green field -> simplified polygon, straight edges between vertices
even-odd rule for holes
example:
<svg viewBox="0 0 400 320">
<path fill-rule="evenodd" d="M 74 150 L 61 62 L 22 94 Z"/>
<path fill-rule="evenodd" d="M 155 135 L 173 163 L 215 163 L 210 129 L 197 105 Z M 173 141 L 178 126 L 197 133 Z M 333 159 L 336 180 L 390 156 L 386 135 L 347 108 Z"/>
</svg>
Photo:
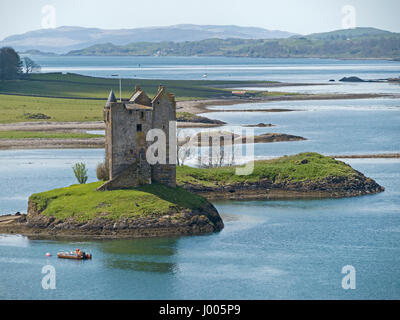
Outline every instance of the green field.
<svg viewBox="0 0 400 320">
<path fill-rule="evenodd" d="M 103 121 L 103 110 L 105 102 L 111 89 L 115 92 L 116 96 L 119 97 L 119 79 L 98 78 L 71 74 L 49 73 L 47 74 L 31 74 L 28 79 L 18 80 L 0 81 L 0 123 L 6 123 L 32 121 L 43 121 L 43 119 L 32 119 L 31 115 L 42 114 L 46 116 L 45 121 L 59 122 L 82 121 Z M 139 85 L 151 98 L 156 94 L 159 84 L 165 85 L 170 92 L 175 94 L 176 100 L 184 100 L 218 98 L 231 95 L 231 90 L 212 86 L 233 85 L 246 85 L 246 82 L 228 81 L 211 81 L 203 80 L 195 81 L 155 80 L 122 79 L 122 98 L 129 98 L 133 92 L 135 85 Z M 271 91 L 271 95 L 275 96 L 278 94 Z M 266 93 L 254 93 L 261 96 Z M 282 95 L 285 93 L 277 93 Z"/>
<path fill-rule="evenodd" d="M 103 115 L 104 101 L 94 100 L 71 99 L 49 98 L 32 97 L 26 96 L 2 95 L 0 93 L 0 123 L 6 123 L 32 121 L 43 121 L 45 120 L 38 120 L 30 119 L 27 114 L 36 114 L 41 113 L 51 118 L 46 120 L 54 122 L 63 121 L 67 122 L 72 121 L 76 121 L 80 122 L 87 121 L 103 121 Z"/>
<path fill-rule="evenodd" d="M 44 96 L 48 97 L 75 98 L 94 98 L 102 100 L 106 100 L 111 89 L 115 92 L 116 95 L 119 99 L 119 80 L 116 78 L 99 78 L 73 74 L 49 73 L 43 74 L 30 74 L 29 79 L 21 80 L 14 80 L 0 81 L 0 93 Z M 138 85 L 150 96 L 154 96 L 160 84 L 165 85 L 168 91 L 175 94 L 177 100 L 200 98 L 217 98 L 231 93 L 231 90 L 220 88 L 215 88 L 214 85 L 242 85 L 248 83 L 264 83 L 261 81 L 254 81 L 250 82 L 242 81 L 216 81 L 200 80 L 196 81 L 192 80 L 155 80 L 133 79 L 122 79 L 122 98 L 129 98 L 133 92 L 135 86 Z"/>
<path fill-rule="evenodd" d="M 50 122 L 80 122 L 103 121 L 103 112 L 105 101 L 95 100 L 73 99 L 49 98 L 8 95 L 0 94 L 0 123 L 29 122 L 47 121 Z M 177 112 L 177 120 L 195 121 L 198 116 L 185 112 Z M 40 114 L 47 116 L 50 119 L 32 119 L 31 116 Z"/>
<path fill-rule="evenodd" d="M 234 185 L 235 183 L 250 182 L 256 182 L 266 178 L 274 182 L 291 181 L 315 181 L 334 176 L 337 177 L 356 175 L 356 171 L 346 164 L 332 158 L 323 156 L 317 153 L 301 153 L 296 155 L 283 157 L 271 160 L 255 161 L 253 174 L 246 176 L 235 175 L 235 167 L 224 167 L 203 169 L 184 166 L 177 167 L 177 184 L 180 185 L 190 184 L 202 186 L 215 186 L 219 184 L 228 185 Z"/>
<path fill-rule="evenodd" d="M 131 218 L 143 216 L 161 216 L 169 213 L 176 208 L 180 209 L 187 208 L 193 209 L 197 208 L 200 209 L 208 203 L 206 199 L 202 197 L 186 191 L 181 188 L 171 188 L 163 185 L 155 184 L 147 185 L 128 190 L 96 191 L 96 188 L 100 186 L 103 182 L 97 182 L 88 184 L 74 185 L 69 187 L 51 190 L 43 193 L 33 194 L 30 198 L 36 205 L 41 214 L 54 217 L 58 219 L 64 219 L 71 217 L 78 221 L 82 222 L 97 218 L 101 213 L 104 218 L 115 220 L 123 218 Z"/>
<path fill-rule="evenodd" d="M 23 139 L 28 138 L 51 139 L 80 139 L 95 138 L 104 137 L 104 135 L 91 134 L 85 133 L 63 132 L 54 132 L 48 131 L 44 132 L 38 131 L 0 131 L 0 139 Z"/>
</svg>

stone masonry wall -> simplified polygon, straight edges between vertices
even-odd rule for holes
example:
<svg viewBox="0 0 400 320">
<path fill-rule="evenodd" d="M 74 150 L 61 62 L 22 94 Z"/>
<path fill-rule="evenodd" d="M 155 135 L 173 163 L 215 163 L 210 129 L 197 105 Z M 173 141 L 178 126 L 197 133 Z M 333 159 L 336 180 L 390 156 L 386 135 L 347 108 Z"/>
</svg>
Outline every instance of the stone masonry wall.
<svg viewBox="0 0 400 320">
<path fill-rule="evenodd" d="M 167 164 L 158 164 L 152 165 L 152 179 L 153 181 L 168 185 L 172 187 L 176 187 L 176 163 L 170 163 L 170 160 L 174 161 L 174 159 L 170 159 L 170 148 L 176 156 L 176 144 L 170 146 L 169 142 L 170 124 L 171 120 L 175 125 L 174 133 L 176 130 L 176 114 L 175 101 L 172 95 L 169 94 L 165 89 L 161 89 L 161 94 L 158 94 L 152 103 L 153 107 L 153 118 L 152 127 L 163 130 L 166 136 L 166 152 Z M 175 132 L 174 136 L 176 136 Z"/>
</svg>

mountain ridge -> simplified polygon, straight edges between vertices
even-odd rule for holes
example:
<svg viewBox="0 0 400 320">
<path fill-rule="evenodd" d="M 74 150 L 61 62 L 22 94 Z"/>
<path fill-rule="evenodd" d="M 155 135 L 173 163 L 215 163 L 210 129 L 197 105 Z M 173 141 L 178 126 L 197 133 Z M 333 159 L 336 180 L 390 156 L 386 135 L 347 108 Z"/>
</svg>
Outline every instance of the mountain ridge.
<svg viewBox="0 0 400 320">
<path fill-rule="evenodd" d="M 230 38 L 247 39 L 270 39 L 287 38 L 297 34 L 284 31 L 276 30 L 271 30 L 255 27 L 246 27 L 231 25 L 209 25 L 177 24 L 179 25 L 146 27 L 126 29 L 109 29 L 93 28 L 70 26 L 63 26 L 53 29 L 41 29 L 28 32 L 7 37 L 0 41 L 0 47 L 6 46 L 10 46 L 19 51 L 35 50 L 55 52 L 56 53 L 64 53 L 74 50 L 82 49 L 97 44 L 112 43 L 115 45 L 125 45 L 129 43 L 142 42 L 153 42 L 170 41 L 174 42 L 195 41 L 199 41 L 212 38 L 226 39 Z"/>
<path fill-rule="evenodd" d="M 65 55 L 76 56 L 148 56 L 227 56 L 245 57 L 268 58 L 310 57 L 315 58 L 337 58 L 348 59 L 357 58 L 396 59 L 400 58 L 400 34 L 372 28 L 358 28 L 349 30 L 339 30 L 327 33 L 315 34 L 301 37 L 297 36 L 284 39 L 206 39 L 206 40 L 175 43 L 166 41 L 154 43 L 146 42 L 138 42 L 120 46 L 111 43 L 97 44 L 84 49 L 70 51 Z"/>
</svg>

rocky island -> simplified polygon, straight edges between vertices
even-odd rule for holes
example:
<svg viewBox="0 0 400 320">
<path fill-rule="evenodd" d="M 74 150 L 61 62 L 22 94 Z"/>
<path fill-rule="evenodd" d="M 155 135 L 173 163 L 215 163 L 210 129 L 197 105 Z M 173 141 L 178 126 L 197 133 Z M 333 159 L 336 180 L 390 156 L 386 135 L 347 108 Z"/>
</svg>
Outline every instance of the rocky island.
<svg viewBox="0 0 400 320">
<path fill-rule="evenodd" d="M 315 153 L 302 153 L 292 156 L 286 156 L 276 159 L 270 160 L 254 161 L 254 172 L 247 176 L 235 175 L 235 167 L 225 167 L 204 169 L 185 167 L 179 167 L 177 171 L 177 183 L 185 189 L 192 192 L 203 196 L 211 200 L 217 199 L 232 200 L 303 198 L 329 198 L 350 197 L 383 192 L 384 188 L 374 181 L 360 173 L 344 162 Z"/>
<path fill-rule="evenodd" d="M 15 233 L 44 238 L 64 237 L 117 238 L 155 237 L 185 235 L 192 235 L 210 233 L 222 230 L 223 222 L 217 211 L 211 203 L 201 196 L 193 194 L 181 188 L 173 188 L 159 184 L 153 184 L 127 190 L 95 191 L 103 182 L 98 182 L 87 184 L 70 186 L 32 195 L 28 202 L 28 215 L 2 216 L 0 222 L 0 233 Z"/>
<path fill-rule="evenodd" d="M 15 233 L 44 238 L 64 237 L 117 238 L 150 237 L 205 234 L 219 231 L 225 226 L 216 209 L 207 199 L 241 200 L 266 199 L 333 198 L 358 196 L 383 192 L 385 188 L 343 162 L 315 153 L 303 153 L 275 159 L 255 162 L 253 173 L 247 176 L 239 176 L 235 174 L 235 167 L 225 167 L 202 169 L 183 166 L 178 166 L 176 171 L 177 187 L 173 188 L 160 184 L 151 184 L 123 190 L 99 191 L 95 190 L 104 182 L 98 182 L 58 189 L 32 195 L 29 199 L 27 215 L 22 214 L 2 216 L 0 220 L 0 233 Z"/>
</svg>

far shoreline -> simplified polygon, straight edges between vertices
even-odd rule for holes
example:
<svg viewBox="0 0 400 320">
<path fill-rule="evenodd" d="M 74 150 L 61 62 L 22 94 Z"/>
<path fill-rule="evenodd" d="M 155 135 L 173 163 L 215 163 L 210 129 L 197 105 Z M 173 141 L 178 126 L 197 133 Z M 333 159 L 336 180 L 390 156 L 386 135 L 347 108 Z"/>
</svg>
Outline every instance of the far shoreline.
<svg viewBox="0 0 400 320">
<path fill-rule="evenodd" d="M 208 108 L 211 106 L 223 106 L 243 104 L 249 103 L 254 104 L 266 102 L 287 101 L 324 100 L 363 99 L 385 97 L 394 97 L 394 94 L 294 94 L 289 95 L 258 97 L 247 98 L 235 97 L 213 99 L 191 100 L 186 100 L 178 101 L 176 105 L 177 112 L 188 113 L 195 115 L 206 113 L 221 112 L 291 112 L 296 110 L 279 108 L 277 109 L 255 109 L 213 110 Z M 11 149 L 61 149 L 90 148 L 104 148 L 104 138 L 100 137 L 98 138 L 88 138 L 84 139 L 80 138 L 40 139 L 0 139 L 0 150 Z M 105 126 L 103 121 L 82 122 L 58 122 L 46 121 L 36 122 L 20 122 L 0 124 L 0 131 L 40 131 L 44 132 L 57 131 L 71 132 L 75 131 L 94 130 L 105 130 Z M 209 123 L 199 122 L 191 122 L 177 121 L 177 128 L 210 128 L 223 127 L 224 125 L 214 120 L 203 117 L 199 117 L 210 121 Z M 397 156 L 386 156 L 388 157 L 397 158 Z M 352 156 L 357 158 L 357 155 Z"/>
</svg>

